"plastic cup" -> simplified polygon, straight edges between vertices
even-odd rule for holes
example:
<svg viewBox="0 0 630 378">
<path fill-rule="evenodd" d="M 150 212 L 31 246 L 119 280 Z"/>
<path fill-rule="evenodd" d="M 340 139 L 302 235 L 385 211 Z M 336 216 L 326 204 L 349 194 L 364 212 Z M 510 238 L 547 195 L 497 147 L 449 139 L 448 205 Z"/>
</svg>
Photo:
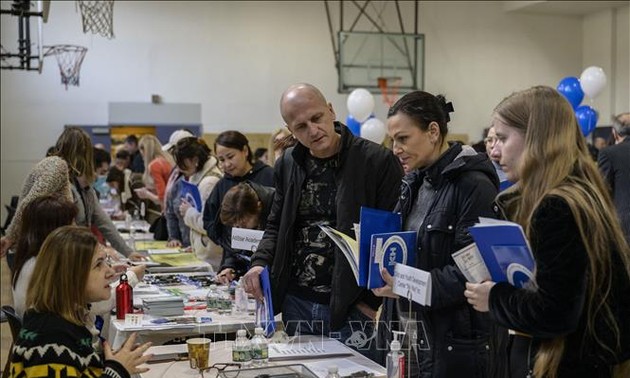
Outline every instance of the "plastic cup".
<svg viewBox="0 0 630 378">
<path fill-rule="evenodd" d="M 197 369 L 201 370 L 206 369 L 210 366 L 209 363 L 209 353 L 210 349 L 211 339 L 207 338 L 191 338 L 186 341 L 188 350 L 188 355 L 191 369 Z"/>
</svg>

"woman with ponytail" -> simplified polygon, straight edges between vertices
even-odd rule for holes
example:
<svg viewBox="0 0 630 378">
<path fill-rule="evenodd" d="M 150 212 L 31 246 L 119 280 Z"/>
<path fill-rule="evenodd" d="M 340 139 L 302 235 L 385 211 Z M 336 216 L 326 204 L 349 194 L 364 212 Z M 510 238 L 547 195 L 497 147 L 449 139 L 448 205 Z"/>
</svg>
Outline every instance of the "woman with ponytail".
<svg viewBox="0 0 630 378">
<path fill-rule="evenodd" d="M 431 306 L 422 306 L 392 294 L 392 278 L 384 268 L 382 274 L 388 285 L 383 288 L 373 290 L 376 295 L 385 297 L 379 322 L 377 343 L 379 351 L 387 351 L 394 330 L 406 331 L 402 342 L 409 370 L 404 372 L 405 376 L 427 378 L 485 377 L 488 352 L 489 320 L 487 316 L 476 312 L 467 305 L 463 292 L 466 281 L 450 255 L 472 242 L 467 229 L 478 221 L 478 217 L 495 217 L 492 204 L 498 192 L 499 181 L 492 164 L 487 156 L 457 142 L 447 142 L 449 115 L 453 110 L 452 104 L 443 97 L 416 90 L 400 98 L 389 110 L 387 124 L 388 132 L 393 141 L 393 151 L 400 161 L 406 174 L 403 180 L 396 210 L 402 213 L 404 230 L 417 232 L 417 247 L 415 252 L 415 267 L 430 272 L 432 281 Z M 383 364 L 383 356 L 377 357 Z"/>
<path fill-rule="evenodd" d="M 539 86 L 510 95 L 495 108 L 493 122 L 498 138 L 490 154 L 499 161 L 509 180 L 517 183 L 499 196 L 497 202 L 505 217 L 521 225 L 527 235 L 536 263 L 535 288 L 519 289 L 505 282 L 495 283 L 467 284 L 466 297 L 476 310 L 488 313 L 496 325 L 494 375 L 500 377 L 600 377 L 627 376 L 630 351 L 630 249 L 625 241 L 611 199 L 595 164 L 592 160 L 570 104 L 553 88 Z"/>
</svg>

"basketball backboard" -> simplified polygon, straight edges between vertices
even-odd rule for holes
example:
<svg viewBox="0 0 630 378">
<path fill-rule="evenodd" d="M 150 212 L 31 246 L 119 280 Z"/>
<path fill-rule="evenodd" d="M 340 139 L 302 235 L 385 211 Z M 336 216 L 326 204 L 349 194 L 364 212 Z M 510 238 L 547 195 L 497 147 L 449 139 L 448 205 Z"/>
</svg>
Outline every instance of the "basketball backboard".
<svg viewBox="0 0 630 378">
<path fill-rule="evenodd" d="M 36 70 L 41 73 L 43 65 L 44 52 L 43 45 L 43 22 L 47 22 L 50 6 L 50 0 L 41 0 L 33 2 L 26 0 L 15 0 L 11 2 L 7 1 L 1 1 L 0 13 L 3 17 L 2 26 L 2 39 L 1 43 L 0 64 L 0 69 L 19 70 Z M 4 17 L 9 15 L 11 19 L 16 21 L 15 28 L 10 27 L 9 19 Z"/>
<path fill-rule="evenodd" d="M 424 34 L 418 34 L 363 32 L 340 31 L 338 35 L 339 57 L 339 93 L 348 93 L 357 88 L 364 88 L 373 93 L 381 93 L 379 86 L 379 78 L 399 78 L 399 92 L 406 92 L 424 88 Z"/>
</svg>

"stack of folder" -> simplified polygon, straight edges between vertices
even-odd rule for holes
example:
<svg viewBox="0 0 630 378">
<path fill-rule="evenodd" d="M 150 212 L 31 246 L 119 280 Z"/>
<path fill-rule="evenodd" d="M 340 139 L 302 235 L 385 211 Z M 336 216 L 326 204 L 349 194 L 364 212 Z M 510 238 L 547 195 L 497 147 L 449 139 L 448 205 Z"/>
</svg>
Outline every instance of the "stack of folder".
<svg viewBox="0 0 630 378">
<path fill-rule="evenodd" d="M 163 297 L 143 298 L 143 307 L 144 313 L 155 317 L 176 316 L 184 315 L 184 302 L 181 297 L 173 296 L 167 296 Z"/>
</svg>

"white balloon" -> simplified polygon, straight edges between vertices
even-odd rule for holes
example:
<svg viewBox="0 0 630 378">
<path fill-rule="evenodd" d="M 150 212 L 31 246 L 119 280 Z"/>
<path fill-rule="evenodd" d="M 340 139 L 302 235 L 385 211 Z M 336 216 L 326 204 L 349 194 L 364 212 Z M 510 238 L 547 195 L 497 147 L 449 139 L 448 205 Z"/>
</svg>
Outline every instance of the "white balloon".
<svg viewBox="0 0 630 378">
<path fill-rule="evenodd" d="M 352 91 L 349 96 L 347 100 L 347 107 L 350 114 L 359 122 L 363 122 L 367 120 L 370 115 L 371 115 L 375 105 L 374 99 L 371 93 L 367 89 L 359 88 Z"/>
<path fill-rule="evenodd" d="M 378 144 L 381 144 L 384 140 L 387 133 L 386 127 L 383 122 L 376 118 L 370 118 L 361 125 L 360 134 L 361 137 L 369 140 Z"/>
<path fill-rule="evenodd" d="M 596 97 L 602 91 L 606 84 L 606 75 L 601 67 L 594 66 L 590 66 L 583 71 L 580 77 L 580 84 L 582 89 L 584 93 L 592 99 Z"/>
</svg>

